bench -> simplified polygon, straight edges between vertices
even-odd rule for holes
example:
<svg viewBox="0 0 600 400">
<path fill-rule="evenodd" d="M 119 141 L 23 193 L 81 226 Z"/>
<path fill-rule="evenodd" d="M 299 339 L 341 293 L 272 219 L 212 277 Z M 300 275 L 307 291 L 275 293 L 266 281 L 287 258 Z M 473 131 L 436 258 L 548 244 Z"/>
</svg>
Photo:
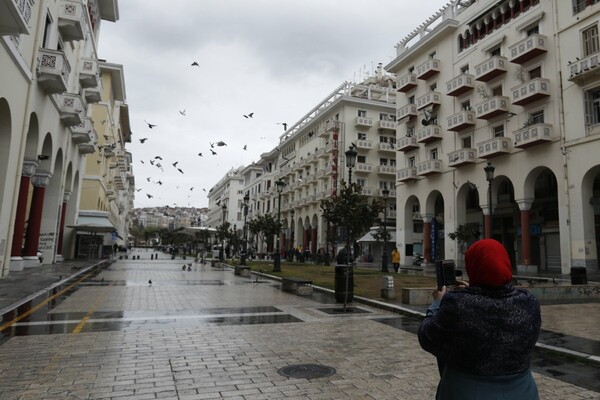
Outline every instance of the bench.
<svg viewBox="0 0 600 400">
<path fill-rule="evenodd" d="M 293 277 L 283 277 L 281 283 L 281 290 L 287 292 L 293 293 L 297 295 L 308 295 L 312 294 L 313 289 L 311 280 Z"/>
<path fill-rule="evenodd" d="M 234 267 L 233 265 L 234 271 L 234 275 L 245 277 L 250 277 L 251 275 L 250 271 L 251 271 L 250 267 L 241 265 L 235 265 Z"/>
</svg>

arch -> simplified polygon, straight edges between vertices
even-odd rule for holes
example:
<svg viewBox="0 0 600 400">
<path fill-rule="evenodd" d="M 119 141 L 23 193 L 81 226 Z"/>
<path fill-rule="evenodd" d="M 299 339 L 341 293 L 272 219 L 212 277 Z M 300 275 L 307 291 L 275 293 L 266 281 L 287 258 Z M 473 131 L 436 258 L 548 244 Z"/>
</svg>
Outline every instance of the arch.
<svg viewBox="0 0 600 400">
<path fill-rule="evenodd" d="M 52 135 L 48 131 L 44 137 L 42 147 L 40 151 L 36 154 L 47 156 L 47 159 L 40 160 L 38 167 L 38 169 L 43 171 L 52 172 L 53 162 L 53 148 Z"/>
<path fill-rule="evenodd" d="M 421 204 L 417 196 L 413 195 L 409 195 L 399 209 L 403 214 L 403 218 L 399 219 L 403 222 L 403 225 L 398 227 L 397 232 L 397 241 L 400 246 L 404 245 L 404 254 L 407 258 L 413 256 L 413 253 L 423 254 L 423 222 L 421 214 Z"/>
<path fill-rule="evenodd" d="M 25 158 L 32 160 L 36 160 L 38 155 L 39 139 L 39 124 L 37 114 L 31 113 L 29 120 L 29 128 L 27 133 L 26 140 L 25 155 L 24 153 Z M 50 156 L 52 154 L 47 154 Z"/>
<path fill-rule="evenodd" d="M 46 189 L 44 193 L 42 220 L 38 250 L 42 252 L 45 260 L 49 260 L 56 261 L 58 238 L 57 223 L 60 219 L 64 195 L 64 180 L 63 176 L 64 162 L 64 156 L 62 148 L 59 148 L 53 161 L 54 161 L 50 168 L 45 170 L 53 171 Z M 42 162 L 49 161 L 44 159 Z"/>
<path fill-rule="evenodd" d="M 12 120 L 10 106 L 5 98 L 0 98 L 0 169 L 7 172 L 10 160 L 10 151 L 12 139 Z M 12 204 L 12 201 L 7 201 L 4 198 L 4 191 L 7 185 L 7 177 L 5 173 L 1 173 L 0 176 L 0 200 L 2 205 L 7 205 Z M 7 207 L 7 211 L 3 210 L 1 214 L 4 217 L 4 212 L 10 212 Z M 1 218 L 6 221 L 8 218 Z"/>
</svg>

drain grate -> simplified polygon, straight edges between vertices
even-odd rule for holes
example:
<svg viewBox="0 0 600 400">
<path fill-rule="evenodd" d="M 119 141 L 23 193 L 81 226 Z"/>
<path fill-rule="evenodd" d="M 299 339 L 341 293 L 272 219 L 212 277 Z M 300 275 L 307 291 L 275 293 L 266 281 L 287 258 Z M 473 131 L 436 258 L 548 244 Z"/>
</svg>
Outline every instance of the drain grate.
<svg viewBox="0 0 600 400">
<path fill-rule="evenodd" d="M 328 366 L 316 364 L 299 364 L 295 365 L 292 365 L 282 368 L 277 371 L 280 375 L 290 378 L 301 379 L 312 379 L 326 377 L 334 375 L 337 371 L 333 368 Z"/>
</svg>

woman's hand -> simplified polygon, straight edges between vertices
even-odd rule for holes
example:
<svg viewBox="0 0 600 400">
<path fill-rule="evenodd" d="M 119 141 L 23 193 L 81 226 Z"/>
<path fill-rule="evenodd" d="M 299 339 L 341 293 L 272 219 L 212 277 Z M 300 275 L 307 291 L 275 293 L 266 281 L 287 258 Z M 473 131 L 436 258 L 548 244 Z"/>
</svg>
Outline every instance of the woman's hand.
<svg viewBox="0 0 600 400">
<path fill-rule="evenodd" d="M 447 290 L 446 286 L 442 286 L 441 290 L 437 290 L 432 291 L 432 297 L 434 301 L 437 300 L 441 300 L 444 295 L 447 291 Z"/>
</svg>

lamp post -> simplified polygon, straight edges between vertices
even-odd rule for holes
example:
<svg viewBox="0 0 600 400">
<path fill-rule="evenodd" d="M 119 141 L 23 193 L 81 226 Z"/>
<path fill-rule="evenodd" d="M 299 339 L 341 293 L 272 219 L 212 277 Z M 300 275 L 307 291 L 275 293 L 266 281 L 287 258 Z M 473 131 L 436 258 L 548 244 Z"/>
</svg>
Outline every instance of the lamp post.
<svg viewBox="0 0 600 400">
<path fill-rule="evenodd" d="M 294 240 L 295 221 L 294 220 L 295 210 L 291 208 L 290 213 L 290 220 L 291 218 L 290 225 L 290 238 L 292 259 L 293 261 L 294 249 L 295 249 Z"/>
<path fill-rule="evenodd" d="M 386 187 L 382 192 L 384 200 L 384 212 L 383 229 L 384 227 L 383 234 L 383 239 L 382 264 L 382 272 L 387 273 L 389 272 L 388 268 L 387 249 L 387 203 L 390 191 Z"/>
<path fill-rule="evenodd" d="M 346 265 L 345 278 L 345 282 L 344 303 L 343 312 L 346 312 L 347 303 L 348 299 L 349 279 L 351 259 L 351 229 L 349 225 L 346 227 L 347 233 L 347 242 L 346 244 L 347 248 L 346 252 L 347 256 Z M 352 170 L 355 166 L 357 155 L 357 153 L 354 149 L 354 145 L 351 145 L 345 153 L 346 159 L 346 166 L 348 169 L 348 182 L 349 188 L 352 184 Z"/>
<path fill-rule="evenodd" d="M 247 250 L 247 229 L 246 224 L 248 211 L 249 201 L 249 195 L 250 194 L 246 193 L 243 199 L 243 214 L 244 218 L 243 233 L 243 238 L 244 242 L 243 247 L 241 259 L 241 265 L 245 266 L 246 264 Z"/>
<path fill-rule="evenodd" d="M 346 165 L 348 169 L 348 182 L 350 186 L 352 183 L 352 170 L 355 166 L 356 161 L 357 157 L 357 153 L 354 149 L 354 146 L 350 146 L 348 150 L 345 152 L 346 160 Z"/>
<path fill-rule="evenodd" d="M 222 219 L 223 233 L 225 232 L 225 223 L 227 207 L 224 203 L 222 206 Z M 224 238 L 225 240 L 224 234 L 222 237 L 221 243 L 220 260 L 220 261 L 224 261 L 225 259 Z"/>
<path fill-rule="evenodd" d="M 488 216 L 485 222 L 486 227 L 485 238 L 487 239 L 491 238 L 492 234 L 492 183 L 493 185 L 495 167 L 489 161 L 484 169 L 486 175 L 486 179 L 488 182 Z"/>
<path fill-rule="evenodd" d="M 281 262 L 280 239 L 280 229 L 281 207 L 281 194 L 286 183 L 280 179 L 275 182 L 278 195 L 278 211 L 277 218 L 276 241 L 276 248 L 274 258 L 274 268 L 273 272 L 281 272 Z"/>
</svg>

